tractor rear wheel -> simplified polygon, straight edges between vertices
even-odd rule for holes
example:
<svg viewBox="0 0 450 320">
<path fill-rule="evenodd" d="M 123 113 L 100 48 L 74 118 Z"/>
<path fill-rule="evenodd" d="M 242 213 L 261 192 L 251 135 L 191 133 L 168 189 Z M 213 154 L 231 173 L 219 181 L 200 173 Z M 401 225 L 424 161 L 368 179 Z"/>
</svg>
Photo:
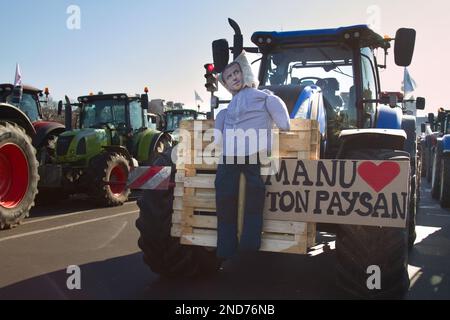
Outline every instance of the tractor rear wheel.
<svg viewBox="0 0 450 320">
<path fill-rule="evenodd" d="M 101 155 L 92 161 L 91 166 L 93 181 L 90 194 L 94 202 L 99 205 L 108 207 L 121 205 L 127 201 L 130 191 L 126 186 L 130 170 L 130 165 L 126 157 L 117 153 L 106 153 Z"/>
<path fill-rule="evenodd" d="M 140 215 L 136 222 L 136 226 L 140 233 L 138 244 L 144 254 L 143 258 L 145 263 L 149 266 L 152 271 L 166 277 L 174 278 L 185 277 L 193 277 L 201 275 L 210 274 L 216 272 L 220 266 L 220 261 L 216 256 L 215 251 L 199 246 L 188 246 L 180 244 L 180 239 L 171 236 L 171 232 L 174 194 L 174 188 L 167 190 L 145 190 L 138 201 L 138 205 L 140 209 Z M 172 171 L 171 182 L 174 182 L 175 172 L 175 168 L 172 163 L 170 156 L 172 148 L 168 150 L 155 159 L 154 165 L 159 166 L 172 166 Z"/>
<path fill-rule="evenodd" d="M 34 204 L 34 200 L 37 193 L 37 185 L 39 180 L 38 171 L 38 164 L 36 158 L 36 152 L 31 142 L 31 138 L 27 136 L 23 129 L 15 124 L 4 122 L 0 122 L 0 219 L 0 229 L 11 227 L 20 223 L 23 219 L 29 215 L 29 211 Z"/>
<path fill-rule="evenodd" d="M 449 208 L 450 206 L 450 157 L 448 156 L 443 156 L 441 163 L 440 187 L 440 204 L 442 208 Z"/>
<path fill-rule="evenodd" d="M 409 289 L 409 279 L 407 271 L 408 251 L 408 229 L 369 226 L 339 225 L 336 240 L 337 272 L 337 284 L 346 292 L 358 298 L 399 298 Z M 402 160 L 409 161 L 409 156 L 407 152 L 381 149 L 350 150 L 346 155 L 345 159 L 392 160 Z M 373 266 L 381 270 L 381 288 L 369 289 L 369 277 L 373 274 Z M 410 225 L 409 219 L 406 226 Z"/>
</svg>

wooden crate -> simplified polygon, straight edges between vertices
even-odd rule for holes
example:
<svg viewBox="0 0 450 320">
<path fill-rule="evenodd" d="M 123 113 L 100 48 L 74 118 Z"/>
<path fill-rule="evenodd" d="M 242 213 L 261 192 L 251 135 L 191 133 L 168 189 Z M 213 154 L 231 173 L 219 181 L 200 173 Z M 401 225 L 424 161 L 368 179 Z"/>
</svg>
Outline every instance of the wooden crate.
<svg viewBox="0 0 450 320">
<path fill-rule="evenodd" d="M 179 237 L 182 244 L 216 247 L 217 241 L 217 223 L 214 182 L 217 165 L 213 164 L 185 164 L 177 163 L 176 184 L 174 195 L 174 199 L 171 236 Z M 309 248 L 315 245 L 316 227 L 315 223 L 307 223 L 291 221 L 281 221 L 264 219 L 262 233 L 261 251 L 282 252 L 286 253 L 305 254 Z M 279 146 L 279 158 L 318 159 L 320 150 L 318 125 L 317 121 L 297 119 L 291 121 L 291 132 L 278 132 Z M 182 121 L 180 128 L 189 131 L 193 131 L 194 127 L 193 121 Z M 214 127 L 214 122 L 210 120 L 202 121 L 202 129 L 206 130 Z M 191 140 L 191 156 L 197 155 L 200 150 L 194 148 L 194 144 Z M 210 142 L 201 144 L 204 149 Z"/>
</svg>

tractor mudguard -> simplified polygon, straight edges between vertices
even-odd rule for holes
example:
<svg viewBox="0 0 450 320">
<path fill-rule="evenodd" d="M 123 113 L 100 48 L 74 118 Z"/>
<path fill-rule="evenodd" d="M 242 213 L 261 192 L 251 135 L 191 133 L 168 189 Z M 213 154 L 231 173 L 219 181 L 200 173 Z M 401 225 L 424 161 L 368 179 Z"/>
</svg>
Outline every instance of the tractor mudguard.
<svg viewBox="0 0 450 320">
<path fill-rule="evenodd" d="M 402 129 L 402 112 L 400 108 L 392 108 L 389 106 L 384 105 L 380 105 L 377 109 L 376 128 L 383 129 Z"/>
<path fill-rule="evenodd" d="M 147 129 L 141 133 L 138 139 L 137 146 L 137 160 L 140 162 L 146 161 L 149 156 L 151 150 L 152 152 L 157 143 L 159 139 L 163 136 L 163 132 L 151 129 Z"/>
<path fill-rule="evenodd" d="M 342 130 L 339 137 L 341 141 L 341 148 L 339 151 L 339 155 L 348 150 L 368 148 L 375 149 L 380 149 L 403 150 L 407 135 L 404 130 L 398 129 L 350 129 L 348 130 Z"/>
<path fill-rule="evenodd" d="M 133 159 L 127 148 L 126 148 L 122 146 L 103 146 L 102 148 L 106 151 L 111 153 L 115 153 L 122 154 L 129 162 L 131 167 L 132 165 L 133 167 Z"/>
<path fill-rule="evenodd" d="M 57 122 L 40 121 L 38 122 L 34 122 L 33 125 L 35 129 L 36 133 L 32 140 L 32 144 L 37 148 L 51 135 L 57 136 L 63 132 L 65 131 L 65 126 Z"/>
<path fill-rule="evenodd" d="M 18 108 L 10 104 L 0 103 L 0 119 L 13 123 L 15 123 L 22 127 L 30 137 L 33 137 L 36 133 L 35 129 L 34 129 L 33 125 L 25 113 Z"/>
</svg>

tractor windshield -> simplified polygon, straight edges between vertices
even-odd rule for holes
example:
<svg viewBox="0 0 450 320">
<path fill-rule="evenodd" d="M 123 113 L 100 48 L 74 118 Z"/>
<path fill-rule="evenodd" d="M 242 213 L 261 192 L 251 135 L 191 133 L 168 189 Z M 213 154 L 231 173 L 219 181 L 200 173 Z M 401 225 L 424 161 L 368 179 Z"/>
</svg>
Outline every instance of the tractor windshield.
<svg viewBox="0 0 450 320">
<path fill-rule="evenodd" d="M 81 112 L 80 123 L 80 128 L 97 128 L 100 126 L 107 124 L 112 124 L 116 126 L 126 123 L 125 112 L 125 101 L 119 100 L 102 100 L 92 101 L 87 103 L 83 105 Z"/>
<path fill-rule="evenodd" d="M 195 120 L 195 112 L 189 111 L 186 111 L 182 112 L 167 112 L 166 115 L 166 123 L 167 123 L 166 127 L 166 131 L 174 131 L 179 128 L 180 122 L 183 120 Z"/>
<path fill-rule="evenodd" d="M 38 103 L 34 95 L 29 93 L 23 93 L 22 98 L 18 106 L 17 107 L 27 115 L 31 122 L 34 122 L 40 120 L 39 110 L 38 107 Z M 12 100 L 12 95 L 9 95 L 6 100 L 7 103 L 13 104 L 11 100 Z"/>
<path fill-rule="evenodd" d="M 341 47 L 324 46 L 322 47 L 280 48 L 268 54 L 266 66 L 264 71 L 262 85 L 266 86 L 281 85 L 318 86 L 322 89 L 326 109 L 330 111 L 338 117 L 341 121 L 341 125 L 348 128 L 356 127 L 357 119 L 354 83 L 354 76 L 352 62 L 352 50 Z"/>
</svg>

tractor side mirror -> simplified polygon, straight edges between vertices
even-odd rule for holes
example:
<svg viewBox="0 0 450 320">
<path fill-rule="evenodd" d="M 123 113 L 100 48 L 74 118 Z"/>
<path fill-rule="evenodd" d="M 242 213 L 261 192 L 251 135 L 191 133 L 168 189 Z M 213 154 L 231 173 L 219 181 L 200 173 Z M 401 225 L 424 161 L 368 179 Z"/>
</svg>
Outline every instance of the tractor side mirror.
<svg viewBox="0 0 450 320">
<path fill-rule="evenodd" d="M 229 47 L 228 43 L 226 39 L 219 39 L 212 42 L 213 59 L 216 73 L 221 73 L 224 69 L 228 63 L 229 59 Z"/>
<path fill-rule="evenodd" d="M 432 113 L 428 113 L 428 123 L 429 121 L 430 125 L 433 125 L 434 123 L 434 114 Z"/>
<path fill-rule="evenodd" d="M 145 110 L 148 110 L 149 101 L 148 96 L 147 94 L 142 94 L 140 99 L 141 103 L 141 108 Z"/>
<path fill-rule="evenodd" d="M 63 103 L 60 99 L 59 103 L 58 101 L 57 114 L 60 115 L 62 114 Z"/>
<path fill-rule="evenodd" d="M 394 49 L 395 59 L 395 63 L 399 66 L 406 67 L 410 65 L 412 58 L 415 44 L 416 32 L 414 29 L 402 28 L 397 31 L 395 38 L 395 45 Z"/>
<path fill-rule="evenodd" d="M 418 97 L 416 100 L 416 109 L 419 110 L 423 110 L 425 109 L 426 101 L 424 97 Z"/>
</svg>

